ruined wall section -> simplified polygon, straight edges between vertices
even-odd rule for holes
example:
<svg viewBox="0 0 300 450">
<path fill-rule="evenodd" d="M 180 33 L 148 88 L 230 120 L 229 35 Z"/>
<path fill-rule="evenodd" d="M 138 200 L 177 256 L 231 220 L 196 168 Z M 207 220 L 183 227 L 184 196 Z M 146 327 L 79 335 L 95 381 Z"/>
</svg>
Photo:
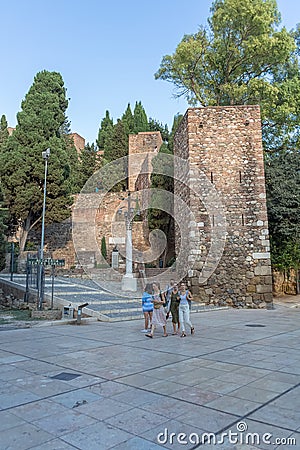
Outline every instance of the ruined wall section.
<svg viewBox="0 0 300 450">
<path fill-rule="evenodd" d="M 190 207 L 195 219 L 189 223 L 190 244 L 189 249 L 189 258 L 194 264 L 188 275 L 194 293 L 200 293 L 201 297 L 209 302 L 233 304 L 237 306 L 253 306 L 272 301 L 272 284 L 266 200 L 260 112 L 259 106 L 236 106 L 226 107 L 189 108 L 179 128 L 174 141 L 174 154 L 189 159 L 189 195 Z M 225 209 L 227 231 L 226 242 L 223 254 L 214 271 L 204 284 L 198 282 L 202 269 L 211 247 L 212 227 L 219 225 L 213 222 L 219 218 L 208 214 L 203 201 L 205 188 L 203 198 L 195 193 L 194 187 L 201 182 L 194 177 L 194 169 L 199 170 L 216 189 Z M 181 190 L 175 179 L 175 193 Z"/>
</svg>

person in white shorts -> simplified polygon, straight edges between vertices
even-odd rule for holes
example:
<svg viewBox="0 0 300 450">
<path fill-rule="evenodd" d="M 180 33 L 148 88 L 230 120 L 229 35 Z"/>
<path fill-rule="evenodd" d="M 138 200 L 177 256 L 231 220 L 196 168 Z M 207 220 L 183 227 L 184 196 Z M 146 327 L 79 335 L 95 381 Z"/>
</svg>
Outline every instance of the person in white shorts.
<svg viewBox="0 0 300 450">
<path fill-rule="evenodd" d="M 181 330 L 181 337 L 186 337 L 185 326 L 186 323 L 189 326 L 191 330 L 191 334 L 193 335 L 195 331 L 190 319 L 190 314 L 189 301 L 193 299 L 191 292 L 187 289 L 187 287 L 185 283 L 181 283 L 180 285 L 179 294 L 180 298 L 179 309 L 179 319 Z"/>
</svg>

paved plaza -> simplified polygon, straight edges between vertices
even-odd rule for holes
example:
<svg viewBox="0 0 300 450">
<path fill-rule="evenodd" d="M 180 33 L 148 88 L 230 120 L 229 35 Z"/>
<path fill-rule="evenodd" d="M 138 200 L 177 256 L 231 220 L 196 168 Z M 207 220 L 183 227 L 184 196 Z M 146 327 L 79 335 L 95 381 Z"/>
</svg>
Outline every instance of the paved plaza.
<svg viewBox="0 0 300 450">
<path fill-rule="evenodd" d="M 171 321 L 168 322 L 169 337 L 162 338 L 162 330 L 156 330 L 154 339 L 148 339 L 140 331 L 143 327 L 143 320 L 107 323 L 92 321 L 87 324 L 58 326 L 41 324 L 25 329 L 1 328 L 0 373 L 1 384 L 0 411 L 0 448 L 15 450 L 31 449 L 48 450 L 82 449 L 87 450 L 138 450 L 211 448 L 216 449 L 300 449 L 300 310 L 293 303 L 275 302 L 275 310 L 223 310 L 191 314 L 196 333 L 185 338 L 171 335 Z"/>
</svg>

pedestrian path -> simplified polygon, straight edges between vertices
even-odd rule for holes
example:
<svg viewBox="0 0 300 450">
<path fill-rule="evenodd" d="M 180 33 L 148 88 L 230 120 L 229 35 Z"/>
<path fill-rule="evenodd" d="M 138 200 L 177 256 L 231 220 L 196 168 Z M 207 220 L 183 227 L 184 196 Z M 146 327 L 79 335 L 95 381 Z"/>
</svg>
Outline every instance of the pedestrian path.
<svg viewBox="0 0 300 450">
<path fill-rule="evenodd" d="M 146 450 L 171 449 L 279 450 L 300 448 L 300 309 L 275 304 L 275 310 L 254 310 L 232 309 L 192 314 L 196 333 L 183 338 L 171 335 L 171 326 L 168 322 L 169 337 L 162 339 L 162 330 L 157 330 L 154 339 L 148 339 L 139 331 L 143 326 L 143 320 L 113 322 L 94 322 L 84 325 L 47 326 L 40 324 L 28 329 L 5 330 L 0 333 L 0 448 L 18 450 Z"/>
<path fill-rule="evenodd" d="M 139 319 L 143 317 L 141 305 L 141 298 L 142 292 L 130 293 L 121 292 L 121 287 L 116 283 L 106 282 L 107 289 L 104 289 L 102 285 L 91 279 L 83 279 L 60 277 L 56 277 L 54 284 L 54 304 L 67 305 L 72 304 L 76 309 L 80 304 L 88 303 L 88 307 L 84 309 L 85 314 L 97 317 L 101 320 L 112 321 Z M 228 309 L 225 307 L 219 307 L 212 305 L 206 305 L 201 303 L 193 302 L 192 312 L 201 312 L 211 310 Z M 46 277 L 45 284 L 45 292 L 49 302 L 51 298 L 52 282 L 50 277 Z M 25 286 L 26 279 L 24 274 L 14 274 L 14 281 L 16 283 Z M 9 280 L 9 275 L 0 274 L 0 278 Z M 119 290 L 120 294 L 119 296 L 115 294 Z"/>
</svg>

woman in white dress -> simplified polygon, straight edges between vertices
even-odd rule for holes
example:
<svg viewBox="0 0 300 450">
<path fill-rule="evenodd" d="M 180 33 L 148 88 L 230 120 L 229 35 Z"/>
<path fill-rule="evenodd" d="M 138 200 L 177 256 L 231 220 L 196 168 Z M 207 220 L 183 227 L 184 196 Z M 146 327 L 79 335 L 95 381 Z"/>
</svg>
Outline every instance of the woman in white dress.
<svg viewBox="0 0 300 450">
<path fill-rule="evenodd" d="M 164 332 L 163 337 L 167 337 L 168 336 L 166 330 L 166 323 L 167 325 L 166 317 L 163 305 L 166 303 L 165 295 L 160 289 L 160 285 L 158 282 L 154 282 L 156 283 L 153 283 L 153 299 L 154 307 L 153 311 L 152 320 L 151 332 L 145 335 L 146 336 L 150 338 L 153 338 L 154 331 L 157 325 L 158 326 L 162 326 Z"/>
</svg>

